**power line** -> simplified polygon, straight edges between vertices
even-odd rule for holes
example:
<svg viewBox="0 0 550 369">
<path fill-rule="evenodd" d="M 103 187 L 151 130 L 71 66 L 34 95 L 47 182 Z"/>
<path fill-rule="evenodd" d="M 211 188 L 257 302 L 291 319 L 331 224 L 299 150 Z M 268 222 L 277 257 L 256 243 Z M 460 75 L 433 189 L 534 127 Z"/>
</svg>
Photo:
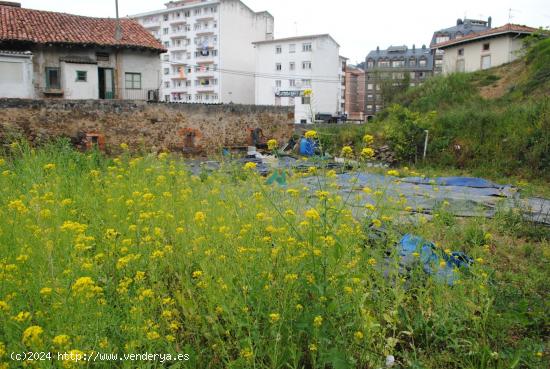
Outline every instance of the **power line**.
<svg viewBox="0 0 550 369">
<path fill-rule="evenodd" d="M 331 79 L 331 76 L 307 75 L 294 75 L 282 74 L 262 73 L 258 73 L 246 71 L 218 68 L 214 70 L 210 70 L 198 71 L 201 72 L 217 72 L 225 74 L 244 76 L 257 78 L 278 80 L 285 79 L 296 79 L 309 80 L 313 82 L 326 83 L 342 83 L 342 80 Z M 197 65 L 167 61 L 163 61 L 163 63 L 167 63 L 171 65 L 184 65 L 188 68 L 205 68 L 201 65 Z"/>
</svg>

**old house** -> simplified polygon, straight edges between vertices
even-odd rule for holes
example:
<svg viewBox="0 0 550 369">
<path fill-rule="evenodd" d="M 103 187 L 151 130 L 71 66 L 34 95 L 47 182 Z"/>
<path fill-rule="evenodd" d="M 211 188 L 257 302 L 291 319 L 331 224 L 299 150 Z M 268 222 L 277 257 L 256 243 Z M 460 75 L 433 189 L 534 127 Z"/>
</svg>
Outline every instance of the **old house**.
<svg viewBox="0 0 550 369">
<path fill-rule="evenodd" d="M 448 74 L 458 72 L 472 72 L 491 68 L 511 62 L 521 57 L 524 46 L 523 43 L 523 38 L 537 31 L 537 29 L 525 26 L 512 24 L 507 24 L 500 27 L 491 29 L 435 44 L 431 49 L 444 51 L 443 58 L 442 69 L 444 74 Z"/>
<path fill-rule="evenodd" d="M 0 5 L 0 97 L 23 98 L 107 99 L 131 99 L 144 100 L 157 98 L 161 81 L 159 54 L 165 51 L 161 43 L 136 21 L 127 19 L 94 18 L 53 12 L 22 8 L 20 4 L 2 1 Z"/>
</svg>

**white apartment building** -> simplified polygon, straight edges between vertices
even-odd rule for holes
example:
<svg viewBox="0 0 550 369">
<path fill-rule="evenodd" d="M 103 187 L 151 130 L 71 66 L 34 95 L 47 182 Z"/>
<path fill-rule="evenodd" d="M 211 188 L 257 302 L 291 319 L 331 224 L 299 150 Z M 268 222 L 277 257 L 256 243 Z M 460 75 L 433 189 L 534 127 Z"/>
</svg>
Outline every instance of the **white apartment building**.
<svg viewBox="0 0 550 369">
<path fill-rule="evenodd" d="M 343 111 L 343 90 L 344 73 L 342 69 L 345 60 L 339 56 L 339 44 L 328 34 L 304 36 L 254 42 L 256 49 L 256 68 L 255 99 L 256 105 L 295 106 L 295 123 L 312 123 L 315 119 L 315 114 L 329 114 L 333 115 Z M 311 89 L 311 97 L 303 93 Z"/>
<path fill-rule="evenodd" d="M 267 12 L 254 12 L 242 2 L 238 0 L 182 0 L 167 2 L 166 9 L 130 16 L 135 19 L 160 40 L 168 52 L 161 55 L 162 75 L 161 96 L 165 101 L 176 102 L 254 104 L 254 50 L 252 42 L 272 39 L 274 30 L 274 17 Z"/>
</svg>

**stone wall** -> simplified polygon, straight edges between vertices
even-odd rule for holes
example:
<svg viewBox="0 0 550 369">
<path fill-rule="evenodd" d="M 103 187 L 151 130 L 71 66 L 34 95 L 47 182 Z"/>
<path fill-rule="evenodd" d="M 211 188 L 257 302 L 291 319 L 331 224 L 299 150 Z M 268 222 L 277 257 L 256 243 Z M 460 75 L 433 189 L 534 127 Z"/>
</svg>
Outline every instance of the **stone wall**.
<svg viewBox="0 0 550 369">
<path fill-rule="evenodd" d="M 39 143 L 55 137 L 69 137 L 76 146 L 90 146 L 91 137 L 96 137 L 93 141 L 102 144 L 107 152 L 117 151 L 120 143 L 127 143 L 132 150 L 142 149 L 156 151 L 164 150 L 189 152 L 198 154 L 220 152 L 223 147 L 240 147 L 249 145 L 252 131 L 259 128 L 267 139 L 274 138 L 282 143 L 288 141 L 294 131 L 293 109 L 285 107 L 251 106 L 245 105 L 214 105 L 150 103 L 135 101 L 101 100 L 40 100 L 0 99 L 0 141 L 5 141 L 13 134 L 25 135 L 32 143 Z"/>
</svg>

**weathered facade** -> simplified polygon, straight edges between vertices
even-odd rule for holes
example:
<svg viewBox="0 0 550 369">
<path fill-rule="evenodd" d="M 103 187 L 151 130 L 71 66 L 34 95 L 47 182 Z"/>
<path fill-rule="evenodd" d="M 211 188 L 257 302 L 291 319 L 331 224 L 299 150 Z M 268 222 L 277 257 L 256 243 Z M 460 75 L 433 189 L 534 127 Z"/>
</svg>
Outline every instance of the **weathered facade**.
<svg viewBox="0 0 550 369">
<path fill-rule="evenodd" d="M 2 2 L 0 8 L 0 97 L 38 98 L 93 99 L 131 99 L 148 100 L 156 98 L 161 81 L 158 54 L 164 51 L 161 44 L 141 26 L 137 22 L 125 19 L 118 22 L 113 19 L 93 18 L 21 8 L 19 4 Z"/>
<path fill-rule="evenodd" d="M 237 105 L 170 104 L 115 100 L 72 100 L 50 99 L 35 100 L 11 99 L 0 99 L 0 141 L 6 140 L 14 134 L 24 136 L 33 143 L 39 143 L 57 137 L 67 137 L 77 146 L 84 148 L 97 143 L 108 152 L 118 152 L 120 143 L 127 143 L 131 150 L 159 151 L 164 150 L 196 154 L 221 152 L 222 147 L 239 147 L 251 145 L 252 131 L 260 129 L 266 138 L 274 138 L 282 142 L 287 142 L 294 132 L 293 113 L 290 108 Z"/>
<path fill-rule="evenodd" d="M 367 118 L 371 118 L 384 108 L 383 95 L 383 84 L 387 83 L 395 85 L 407 83 L 412 87 L 423 84 L 425 80 L 433 75 L 433 56 L 429 48 L 424 45 L 420 49 L 414 46 L 410 49 L 406 46 L 394 46 L 390 47 L 386 50 L 380 50 L 380 48 L 369 53 L 366 58 L 366 83 L 365 114 Z"/>
</svg>

